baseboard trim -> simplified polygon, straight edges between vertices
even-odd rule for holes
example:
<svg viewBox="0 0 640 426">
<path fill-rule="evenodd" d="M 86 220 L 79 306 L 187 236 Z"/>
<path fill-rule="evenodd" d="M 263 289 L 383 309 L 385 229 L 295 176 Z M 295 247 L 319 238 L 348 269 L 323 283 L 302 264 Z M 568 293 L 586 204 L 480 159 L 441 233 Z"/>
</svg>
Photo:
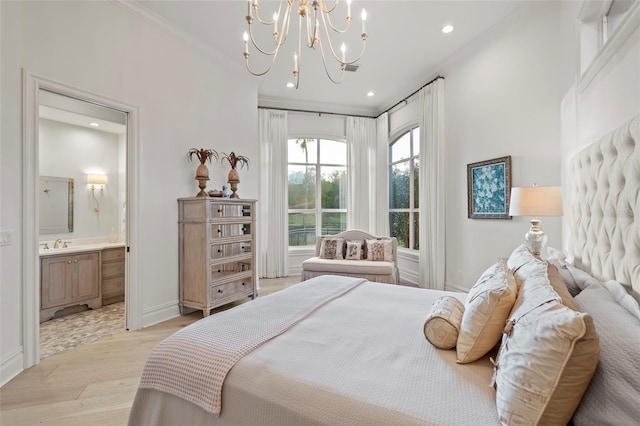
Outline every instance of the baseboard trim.
<svg viewBox="0 0 640 426">
<path fill-rule="evenodd" d="M 469 288 L 464 287 L 460 286 L 460 285 L 445 281 L 445 290 L 448 291 L 467 293 L 469 292 Z"/>
<path fill-rule="evenodd" d="M 23 365 L 24 365 L 23 354 L 23 348 L 21 345 L 15 352 L 11 354 L 5 359 L 0 362 L 0 387 L 4 386 L 7 383 L 17 376 L 24 370 Z"/>
<path fill-rule="evenodd" d="M 157 306 L 143 311 L 143 328 L 151 326 L 168 320 L 180 316 L 179 306 L 178 301 L 166 304 Z"/>
</svg>

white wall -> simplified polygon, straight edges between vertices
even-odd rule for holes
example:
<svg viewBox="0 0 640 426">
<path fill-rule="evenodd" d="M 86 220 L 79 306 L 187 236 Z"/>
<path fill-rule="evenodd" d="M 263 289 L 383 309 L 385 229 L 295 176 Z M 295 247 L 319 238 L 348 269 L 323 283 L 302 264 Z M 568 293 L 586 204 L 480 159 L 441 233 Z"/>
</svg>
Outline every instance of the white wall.
<svg viewBox="0 0 640 426">
<path fill-rule="evenodd" d="M 22 69 L 76 88 L 137 107 L 139 111 L 140 175 L 141 246 L 131 248 L 140 252 L 142 281 L 135 284 L 142 287 L 143 321 L 145 325 L 178 315 L 178 249 L 177 198 L 196 195 L 198 185 L 194 179 L 196 164 L 187 161 L 186 154 L 191 147 L 208 148 L 251 156 L 259 151 L 257 144 L 257 85 L 244 70 L 183 40 L 115 3 L 104 1 L 80 2 L 0 2 L 1 30 L 1 161 L 0 229 L 13 231 L 13 245 L 0 247 L 0 339 L 0 384 L 22 369 L 22 289 L 25 284 L 22 277 L 22 176 Z M 239 191 L 246 198 L 258 198 L 259 161 L 254 160 L 249 170 L 242 170 Z M 211 165 L 211 187 L 222 187 L 229 166 Z"/>
<path fill-rule="evenodd" d="M 74 228 L 72 233 L 60 234 L 40 234 L 40 241 L 48 241 L 60 238 L 66 240 L 75 238 L 106 237 L 113 229 L 119 233 L 119 219 L 120 211 L 118 203 L 122 186 L 120 180 L 126 169 L 122 170 L 119 163 L 120 153 L 119 135 L 40 118 L 39 123 L 39 171 L 41 176 L 65 177 L 74 179 Z M 100 201 L 100 211 L 98 215 L 94 210 L 96 205 L 87 182 L 87 173 L 107 173 L 108 181 L 100 200 L 100 191 L 96 190 L 96 196 Z"/>
<path fill-rule="evenodd" d="M 560 2 L 533 2 L 520 9 L 506 22 L 501 23 L 447 62 L 438 74 L 445 76 L 446 163 L 446 285 L 448 289 L 469 289 L 483 271 L 499 258 L 508 257 L 513 249 L 522 242 L 529 225 L 529 217 L 515 217 L 511 220 L 469 219 L 467 207 L 467 164 L 508 155 L 512 156 L 512 186 L 529 186 L 535 183 L 541 186 L 561 185 L 560 168 L 560 103 L 563 92 L 561 49 L 558 41 L 563 30 L 560 26 Z M 549 238 L 548 246 L 561 246 L 561 218 L 542 218 L 541 223 Z"/>
</svg>

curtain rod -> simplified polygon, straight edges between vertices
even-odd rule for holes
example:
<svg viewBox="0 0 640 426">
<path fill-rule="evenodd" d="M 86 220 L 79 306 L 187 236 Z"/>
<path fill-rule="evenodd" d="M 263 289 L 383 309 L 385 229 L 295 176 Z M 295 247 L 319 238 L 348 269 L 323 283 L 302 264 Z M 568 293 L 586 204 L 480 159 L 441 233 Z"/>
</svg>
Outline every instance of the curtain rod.
<svg viewBox="0 0 640 426">
<path fill-rule="evenodd" d="M 350 114 L 344 113 L 340 113 L 324 111 L 305 110 L 299 109 L 283 108 L 263 106 L 258 106 L 258 109 L 266 109 L 282 111 L 294 112 L 314 114 L 323 115 L 329 115 L 358 117 L 365 118 L 376 118 L 378 117 L 363 115 Z"/>
<path fill-rule="evenodd" d="M 358 117 L 365 118 L 379 118 L 381 115 L 390 111 L 416 94 L 421 90 L 439 79 L 444 79 L 444 76 L 438 76 L 433 79 L 422 86 L 409 95 L 381 113 L 376 116 L 371 116 L 351 114 L 331 112 L 325 111 L 320 111 L 297 109 L 283 108 L 262 106 L 258 106 L 258 109 L 267 109 L 283 111 L 305 113 L 323 115 L 321 114 L 329 115 Z"/>
<path fill-rule="evenodd" d="M 407 102 L 409 98 L 410 98 L 416 94 L 421 90 L 439 79 L 444 79 L 444 77 L 439 75 L 416 90 L 412 93 L 389 108 L 384 111 L 380 114 L 373 118 L 377 118 L 381 116 L 381 115 L 390 111 L 399 105 L 404 102 Z"/>
</svg>

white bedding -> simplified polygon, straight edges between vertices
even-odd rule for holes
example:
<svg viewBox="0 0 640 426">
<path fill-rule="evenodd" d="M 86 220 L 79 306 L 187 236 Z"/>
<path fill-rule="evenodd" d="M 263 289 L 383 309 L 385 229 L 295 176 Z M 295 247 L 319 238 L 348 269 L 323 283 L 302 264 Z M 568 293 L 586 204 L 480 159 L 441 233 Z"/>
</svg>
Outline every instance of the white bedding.
<svg viewBox="0 0 640 426">
<path fill-rule="evenodd" d="M 435 300 L 448 293 L 464 301 L 465 294 L 434 291 L 366 282 L 338 299 L 331 301 L 285 333 L 269 341 L 240 360 L 230 371 L 222 388 L 222 411 L 219 418 L 178 398 L 156 390 L 140 389 L 137 394 L 129 421 L 130 425 L 145 424 L 209 424 L 214 425 L 237 424 L 283 425 L 318 424 L 486 425 L 499 424 L 495 406 L 495 391 L 489 387 L 493 369 L 488 357 L 467 365 L 456 364 L 456 351 L 438 350 L 425 340 L 422 328 L 428 309 Z M 330 285 L 331 275 L 306 281 L 318 286 Z M 263 298 L 277 304 L 284 291 Z"/>
</svg>

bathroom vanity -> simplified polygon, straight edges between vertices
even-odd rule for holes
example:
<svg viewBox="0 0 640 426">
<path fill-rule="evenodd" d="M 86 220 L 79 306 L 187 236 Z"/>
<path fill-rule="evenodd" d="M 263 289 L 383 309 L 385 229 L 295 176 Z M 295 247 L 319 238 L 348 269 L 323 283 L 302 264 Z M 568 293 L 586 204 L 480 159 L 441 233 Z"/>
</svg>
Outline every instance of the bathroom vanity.
<svg viewBox="0 0 640 426">
<path fill-rule="evenodd" d="M 40 251 L 41 302 L 40 323 L 49 320 L 60 310 L 77 305 L 86 305 L 90 308 L 95 309 L 107 304 L 119 302 L 124 300 L 125 267 L 125 249 L 123 243 L 105 243 L 80 245 L 57 249 L 45 249 Z"/>
</svg>

